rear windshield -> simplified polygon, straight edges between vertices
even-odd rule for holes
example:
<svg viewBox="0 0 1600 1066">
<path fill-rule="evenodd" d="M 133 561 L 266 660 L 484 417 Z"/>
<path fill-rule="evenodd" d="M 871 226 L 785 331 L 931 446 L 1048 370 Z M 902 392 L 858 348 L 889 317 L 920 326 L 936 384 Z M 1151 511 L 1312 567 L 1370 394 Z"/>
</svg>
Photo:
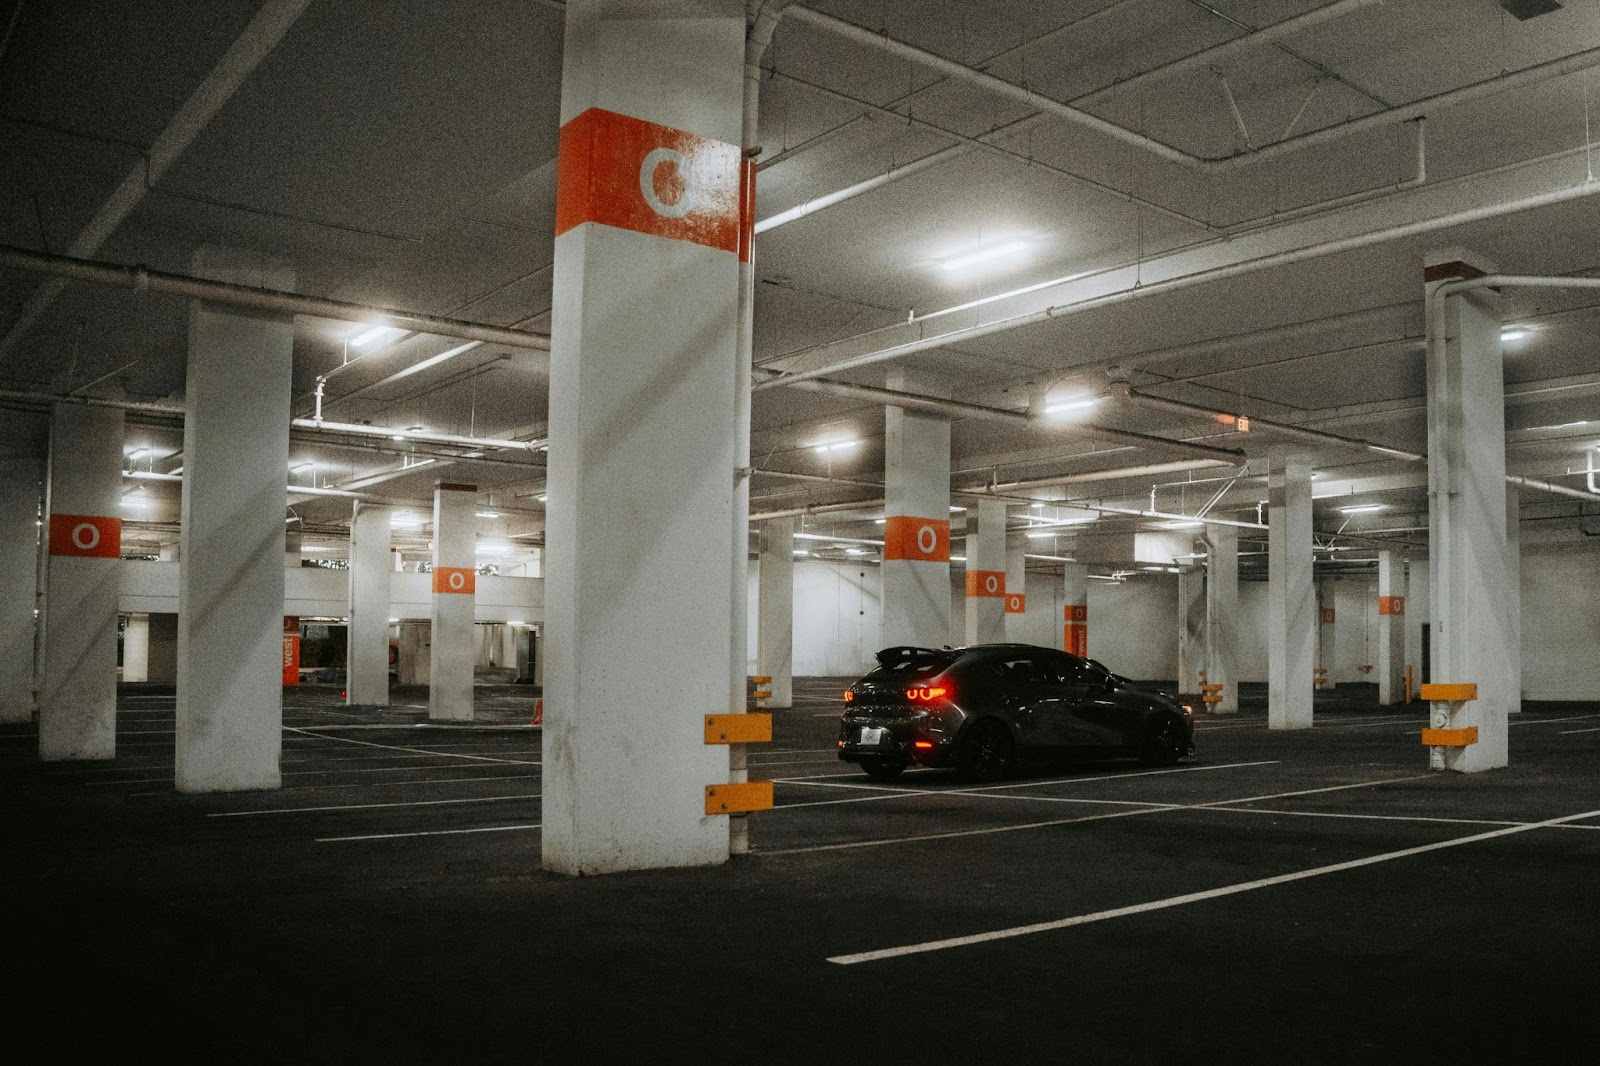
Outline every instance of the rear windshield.
<svg viewBox="0 0 1600 1066">
<path fill-rule="evenodd" d="M 896 682 L 916 678 L 931 678 L 948 668 L 958 657 L 957 653 L 922 649 L 917 652 L 897 655 L 867 674 L 863 680 L 891 681 Z"/>
</svg>

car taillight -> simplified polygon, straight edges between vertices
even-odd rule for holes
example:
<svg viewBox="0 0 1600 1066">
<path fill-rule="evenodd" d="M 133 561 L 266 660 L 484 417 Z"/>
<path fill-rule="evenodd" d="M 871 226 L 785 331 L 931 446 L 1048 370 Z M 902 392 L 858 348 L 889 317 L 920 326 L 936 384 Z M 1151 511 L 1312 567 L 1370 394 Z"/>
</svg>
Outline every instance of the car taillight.
<svg viewBox="0 0 1600 1066">
<path fill-rule="evenodd" d="M 854 696 L 853 691 L 849 689 L 846 689 L 843 694 L 844 702 L 848 703 L 853 702 Z"/>
<path fill-rule="evenodd" d="M 949 695 L 949 689 L 945 686 L 932 686 L 928 687 L 911 688 L 906 690 L 906 697 L 913 702 L 930 703 L 946 699 Z"/>
<path fill-rule="evenodd" d="M 914 748 L 921 750 L 931 750 L 934 746 L 931 741 L 926 741 L 920 740 L 914 742 Z"/>
</svg>

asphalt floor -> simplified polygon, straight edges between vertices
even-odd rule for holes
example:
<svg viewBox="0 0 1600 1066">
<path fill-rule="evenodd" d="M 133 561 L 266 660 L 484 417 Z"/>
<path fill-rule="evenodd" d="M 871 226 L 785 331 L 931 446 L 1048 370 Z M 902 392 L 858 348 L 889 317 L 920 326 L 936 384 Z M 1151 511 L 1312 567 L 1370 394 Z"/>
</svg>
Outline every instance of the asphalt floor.
<svg viewBox="0 0 1600 1066">
<path fill-rule="evenodd" d="M 1600 990 L 1600 703 L 1528 704 L 1512 723 L 1511 767 L 1477 776 L 1429 772 L 1419 738 L 1423 706 L 1378 708 L 1372 685 L 1319 694 L 1313 730 L 1267 731 L 1262 691 L 1245 685 L 1240 715 L 1199 721 L 1196 755 L 1169 769 L 1115 761 L 1029 772 L 997 785 L 967 786 L 945 771 L 912 771 L 893 783 L 872 781 L 835 757 L 841 679 L 800 679 L 794 709 L 776 712 L 774 742 L 751 751 L 751 776 L 775 779 L 777 808 L 751 817 L 752 852 L 723 866 L 570 879 L 539 870 L 539 742 L 526 689 L 480 689 L 481 723 L 430 729 L 416 692 L 398 691 L 390 709 L 342 707 L 337 688 L 303 687 L 287 695 L 281 790 L 193 797 L 172 791 L 173 691 L 128 685 L 120 693 L 118 756 L 113 762 L 39 765 L 33 727 L 1 727 L 0 990 L 10 1060 L 235 1063 L 750 1061 L 1234 1063 L 1592 1061 Z"/>
</svg>

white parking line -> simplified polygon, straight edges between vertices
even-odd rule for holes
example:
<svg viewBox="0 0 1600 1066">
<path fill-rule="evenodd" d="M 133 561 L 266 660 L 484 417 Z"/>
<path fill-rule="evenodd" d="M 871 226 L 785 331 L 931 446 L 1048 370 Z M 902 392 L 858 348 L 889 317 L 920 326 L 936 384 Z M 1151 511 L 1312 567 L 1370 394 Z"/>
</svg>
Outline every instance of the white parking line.
<svg viewBox="0 0 1600 1066">
<path fill-rule="evenodd" d="M 379 787 L 391 788 L 415 785 L 427 785 L 516 780 L 536 780 L 540 776 L 536 774 L 507 774 L 501 775 L 470 776 L 446 778 L 427 778 L 418 780 L 381 782 Z M 279 794 L 302 791 L 324 791 L 344 789 L 370 789 L 373 785 L 363 782 L 284 786 L 274 791 Z M 130 798 L 139 798 L 172 795 L 172 789 L 128 793 Z M 449 767 L 449 769 L 478 770 L 480 767 Z M 418 769 L 412 766 L 403 769 Z M 446 769 L 446 767 L 438 767 L 434 769 Z"/>
<path fill-rule="evenodd" d="M 1353 860 L 1123 907 L 1082 914 L 1058 920 L 1008 928 L 990 932 L 852 954 L 830 957 L 827 961 L 842 965 L 851 965 L 966 946 L 1046 932 L 1195 903 L 1424 854 L 1600 816 L 1600 809 L 1538 822 L 1501 828 L 1482 833 L 1379 854 Z"/>
<path fill-rule="evenodd" d="M 286 732 L 303 733 L 312 738 L 349 744 L 391 750 L 436 755 L 442 757 L 521 765 L 541 765 L 540 761 L 504 759 L 450 752 L 432 751 L 425 749 L 382 744 L 323 734 L 306 734 L 305 730 L 294 728 L 286 728 Z"/>
<path fill-rule="evenodd" d="M 540 829 L 539 823 L 506 826 L 380 834 L 371 834 L 318 838 L 314 838 L 314 842 L 338 842 L 395 839 L 413 837 L 500 832 Z"/>
<path fill-rule="evenodd" d="M 338 811 L 449 805 L 495 802 L 519 799 L 538 799 L 540 794 L 516 794 L 499 796 L 430 800 L 320 806 L 296 808 L 278 808 L 207 813 L 207 818 L 243 817 Z"/>
<path fill-rule="evenodd" d="M 962 789 L 946 789 L 934 794 L 960 794 L 976 791 L 988 792 L 1063 784 L 1089 783 L 1145 777 L 1226 769 L 1276 765 L 1280 760 L 1267 760 L 1226 764 L 1186 766 L 1165 769 L 1105 774 L 1088 777 L 1050 779 L 1036 779 L 1011 784 L 978 786 Z M 927 790 L 915 790 L 883 785 L 877 785 L 855 782 L 823 782 L 810 777 L 775 778 L 776 784 L 796 784 L 802 787 L 825 788 L 844 788 L 924 794 Z M 822 777 L 835 777 L 843 775 L 833 774 Z"/>
<path fill-rule="evenodd" d="M 1559 735 L 1567 735 L 1600 732 L 1600 727 L 1593 727 L 1582 729 L 1561 731 Z"/>
</svg>

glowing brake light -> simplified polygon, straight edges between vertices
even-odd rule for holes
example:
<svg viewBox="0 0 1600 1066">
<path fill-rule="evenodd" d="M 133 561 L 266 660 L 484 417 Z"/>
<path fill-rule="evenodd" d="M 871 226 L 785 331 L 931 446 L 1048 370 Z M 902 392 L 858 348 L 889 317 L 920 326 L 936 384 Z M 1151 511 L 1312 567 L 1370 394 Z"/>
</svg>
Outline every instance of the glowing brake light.
<svg viewBox="0 0 1600 1066">
<path fill-rule="evenodd" d="M 946 697 L 949 690 L 943 686 L 927 687 L 906 689 L 906 697 L 913 702 L 930 702 Z"/>
<path fill-rule="evenodd" d="M 932 749 L 934 745 L 931 741 L 915 741 L 913 746 L 917 749 Z"/>
<path fill-rule="evenodd" d="M 853 691 L 846 689 L 843 694 L 843 698 L 845 703 L 853 702 L 854 696 Z"/>
</svg>

